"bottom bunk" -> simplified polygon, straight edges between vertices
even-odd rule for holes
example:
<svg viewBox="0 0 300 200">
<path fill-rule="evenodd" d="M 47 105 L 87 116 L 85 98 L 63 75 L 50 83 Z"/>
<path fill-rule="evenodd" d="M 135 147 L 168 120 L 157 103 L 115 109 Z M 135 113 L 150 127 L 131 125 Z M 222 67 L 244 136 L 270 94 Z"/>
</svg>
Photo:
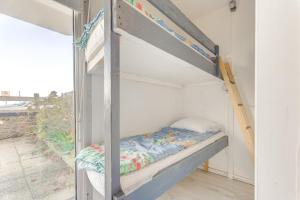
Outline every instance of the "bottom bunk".
<svg viewBox="0 0 300 200">
<path fill-rule="evenodd" d="M 120 148 L 120 168 L 121 178 L 120 178 L 122 193 L 115 197 L 117 199 L 146 199 L 153 199 L 157 197 L 187 175 L 194 171 L 197 167 L 223 149 L 228 145 L 228 138 L 221 129 L 214 124 L 209 122 L 197 119 L 185 119 L 177 122 L 169 127 L 164 128 L 154 133 L 135 136 L 121 139 Z M 104 196 L 105 181 L 104 180 L 105 175 L 104 170 L 104 149 L 103 145 L 92 145 L 81 151 L 77 158 L 79 169 L 84 169 L 87 173 L 89 179 L 95 190 Z M 202 124 L 198 123 L 200 120 Z M 169 178 L 171 175 L 172 179 Z"/>
</svg>

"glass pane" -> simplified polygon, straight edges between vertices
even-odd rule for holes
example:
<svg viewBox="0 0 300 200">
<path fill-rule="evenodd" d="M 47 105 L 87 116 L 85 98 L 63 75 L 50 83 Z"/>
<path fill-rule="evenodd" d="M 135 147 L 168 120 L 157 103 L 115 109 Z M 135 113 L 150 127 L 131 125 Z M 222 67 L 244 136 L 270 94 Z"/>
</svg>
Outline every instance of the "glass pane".
<svg viewBox="0 0 300 200">
<path fill-rule="evenodd" d="M 64 200 L 75 199 L 74 151 L 75 133 L 73 91 L 73 57 L 72 36 L 62 34 L 0 14 L 0 89 L 1 93 L 0 98 L 0 198 L 4 200 L 36 200 L 43 199 Z"/>
</svg>

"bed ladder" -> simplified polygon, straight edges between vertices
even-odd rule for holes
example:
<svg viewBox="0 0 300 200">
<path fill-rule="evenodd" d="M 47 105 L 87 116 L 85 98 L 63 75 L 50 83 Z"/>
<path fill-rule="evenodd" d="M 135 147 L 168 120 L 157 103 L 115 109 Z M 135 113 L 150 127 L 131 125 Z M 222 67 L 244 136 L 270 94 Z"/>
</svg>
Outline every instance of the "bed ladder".
<svg viewBox="0 0 300 200">
<path fill-rule="evenodd" d="M 219 67 L 227 89 L 231 98 L 232 103 L 235 115 L 236 115 L 239 124 L 245 138 L 246 145 L 250 156 L 253 161 L 254 161 L 255 137 L 254 132 L 249 119 L 249 116 L 245 107 L 243 103 L 238 89 L 232 72 L 231 67 L 229 63 L 224 63 L 222 59 L 220 57 L 219 59 Z"/>
</svg>

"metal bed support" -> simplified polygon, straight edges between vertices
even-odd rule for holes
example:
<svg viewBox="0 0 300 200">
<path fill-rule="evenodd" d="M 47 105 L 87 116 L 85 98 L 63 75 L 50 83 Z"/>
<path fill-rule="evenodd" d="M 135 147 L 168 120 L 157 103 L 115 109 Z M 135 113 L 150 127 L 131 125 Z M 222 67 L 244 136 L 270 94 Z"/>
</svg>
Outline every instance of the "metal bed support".
<svg viewBox="0 0 300 200">
<path fill-rule="evenodd" d="M 216 61 L 215 59 L 216 67 L 216 76 L 221 79 L 222 77 L 222 75 L 220 71 L 220 62 L 219 61 L 220 57 L 219 50 L 219 46 L 217 45 L 216 44 L 215 49 Z"/>
<path fill-rule="evenodd" d="M 178 26 L 204 46 L 214 54 L 216 54 L 215 48 L 215 44 L 195 25 L 176 7 L 170 0 L 148 0 L 150 3 L 166 16 Z"/>
<path fill-rule="evenodd" d="M 104 61 L 104 112 L 105 154 L 105 200 L 112 200 L 113 195 L 120 191 L 120 36 L 113 31 L 113 21 L 115 16 L 113 13 L 113 9 L 116 2 L 113 0 L 104 0 L 104 8 L 105 12 L 104 17 L 104 25 L 105 29 L 104 34 L 105 41 L 104 46 L 105 46 Z"/>
</svg>

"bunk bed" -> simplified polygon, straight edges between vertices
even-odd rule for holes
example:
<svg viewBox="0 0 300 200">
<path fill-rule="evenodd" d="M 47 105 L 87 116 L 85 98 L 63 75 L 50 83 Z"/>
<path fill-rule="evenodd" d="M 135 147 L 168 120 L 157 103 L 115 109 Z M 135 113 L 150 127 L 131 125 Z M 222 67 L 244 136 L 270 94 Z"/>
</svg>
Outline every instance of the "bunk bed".
<svg viewBox="0 0 300 200">
<path fill-rule="evenodd" d="M 115 21 L 114 32 L 122 36 L 119 39 L 120 52 L 122 52 L 119 56 L 122 61 L 121 76 L 128 78 L 128 74 L 132 74 L 143 77 L 150 77 L 162 81 L 170 83 L 177 83 L 178 87 L 186 84 L 203 83 L 204 81 L 217 80 L 212 77 L 219 76 L 219 73 L 217 64 L 219 52 L 218 47 L 199 30 L 194 26 L 192 30 L 198 37 L 192 37 L 183 30 L 178 25 L 168 18 L 160 15 L 159 11 L 151 8 L 150 2 L 144 1 L 140 9 L 134 8 L 127 0 L 118 2 L 120 7 L 116 7 L 116 12 L 119 11 L 117 20 Z M 81 48 L 85 48 L 85 56 L 87 64 L 87 72 L 92 73 L 99 71 L 103 72 L 104 68 L 104 12 L 102 9 L 95 18 L 86 27 L 89 31 L 89 39 L 80 44 Z M 151 64 L 143 61 L 152 60 Z M 129 24 L 127 18 L 133 19 Z M 155 33 L 155 37 L 152 37 L 151 33 Z M 131 62 L 133 57 L 136 62 Z M 179 71 L 181 76 L 176 75 Z M 157 62 L 152 62 L 157 58 Z M 95 22 L 97 26 L 93 26 Z M 168 63 L 167 67 L 164 63 Z M 131 75 L 130 78 L 135 78 Z"/>
<path fill-rule="evenodd" d="M 157 198 L 164 192 L 193 171 L 204 162 L 228 146 L 228 137 L 221 132 L 207 143 L 200 143 L 198 147 L 181 152 L 183 156 L 174 155 L 177 159 L 169 157 L 172 161 L 164 161 L 169 163 L 160 168 L 152 165 L 153 170 L 149 178 L 138 183 L 133 183 L 126 187 L 120 181 L 125 178 L 120 177 L 120 105 L 120 78 L 125 75 L 133 79 L 139 76 L 151 77 L 153 80 L 166 81 L 181 87 L 186 84 L 200 83 L 209 80 L 221 81 L 219 69 L 219 48 L 202 32 L 169 0 L 146 0 L 147 3 L 161 13 L 182 32 L 175 31 L 159 19 L 144 10 L 143 5 L 134 6 L 131 0 L 118 0 L 110 1 L 106 0 L 104 4 L 104 11 L 99 12 L 96 18 L 97 24 L 94 28 L 90 29 L 91 24 L 87 25 L 89 40 L 85 40 L 86 52 L 87 72 L 101 71 L 104 75 L 104 124 L 105 140 L 104 144 L 105 152 L 105 175 L 100 177 L 96 172 L 88 171 L 88 175 L 96 190 L 105 195 L 105 199 L 140 199 L 149 200 Z M 146 63 L 134 65 L 127 63 L 134 58 L 141 60 L 154 58 L 174 63 L 162 66 L 158 64 L 150 66 Z M 128 175 L 128 179 L 141 176 L 150 166 Z M 119 66 L 122 59 L 122 68 Z"/>
<path fill-rule="evenodd" d="M 215 74 L 215 70 L 214 61 L 216 60 L 216 56 L 208 50 L 200 43 L 195 40 L 193 40 L 183 33 L 179 33 L 173 30 L 170 26 L 171 23 L 168 24 L 166 23 L 167 19 L 162 19 L 156 16 L 150 12 L 145 9 L 145 4 L 139 4 L 140 8 L 136 14 L 143 15 L 147 19 L 147 22 L 151 22 L 164 30 L 164 34 L 173 36 L 170 41 L 174 45 L 174 48 L 183 48 L 192 55 L 191 57 L 197 56 L 198 59 L 193 58 L 198 61 L 193 61 L 193 59 L 188 58 L 185 59 L 193 64 L 205 69 L 206 72 L 213 74 Z M 87 63 L 87 69 L 89 73 L 97 68 L 102 67 L 104 60 L 104 11 L 100 10 L 96 17 L 89 23 L 86 27 L 92 30 L 89 36 L 83 36 L 85 40 L 81 46 L 81 47 L 85 47 L 85 55 Z M 119 28 L 118 31 L 122 34 L 121 41 L 121 48 L 129 49 L 134 53 L 130 54 L 126 53 L 126 56 L 129 57 L 134 56 L 138 52 L 139 48 L 147 48 L 147 43 L 144 42 L 144 40 L 140 41 L 133 37 L 128 33 Z M 178 58 L 181 54 L 174 52 L 173 54 Z M 129 9 L 131 5 L 123 4 Z M 153 51 L 153 48 L 150 48 L 150 51 Z M 123 21 L 119 23 L 123 25 Z M 178 43 L 176 47 L 175 41 Z M 170 48 L 169 44 L 166 48 Z M 145 52 L 144 51 L 142 56 L 144 56 Z M 123 71 L 128 69 L 122 69 Z M 88 41 L 86 38 L 88 37 Z M 201 59 L 199 59 L 200 55 Z"/>
</svg>

